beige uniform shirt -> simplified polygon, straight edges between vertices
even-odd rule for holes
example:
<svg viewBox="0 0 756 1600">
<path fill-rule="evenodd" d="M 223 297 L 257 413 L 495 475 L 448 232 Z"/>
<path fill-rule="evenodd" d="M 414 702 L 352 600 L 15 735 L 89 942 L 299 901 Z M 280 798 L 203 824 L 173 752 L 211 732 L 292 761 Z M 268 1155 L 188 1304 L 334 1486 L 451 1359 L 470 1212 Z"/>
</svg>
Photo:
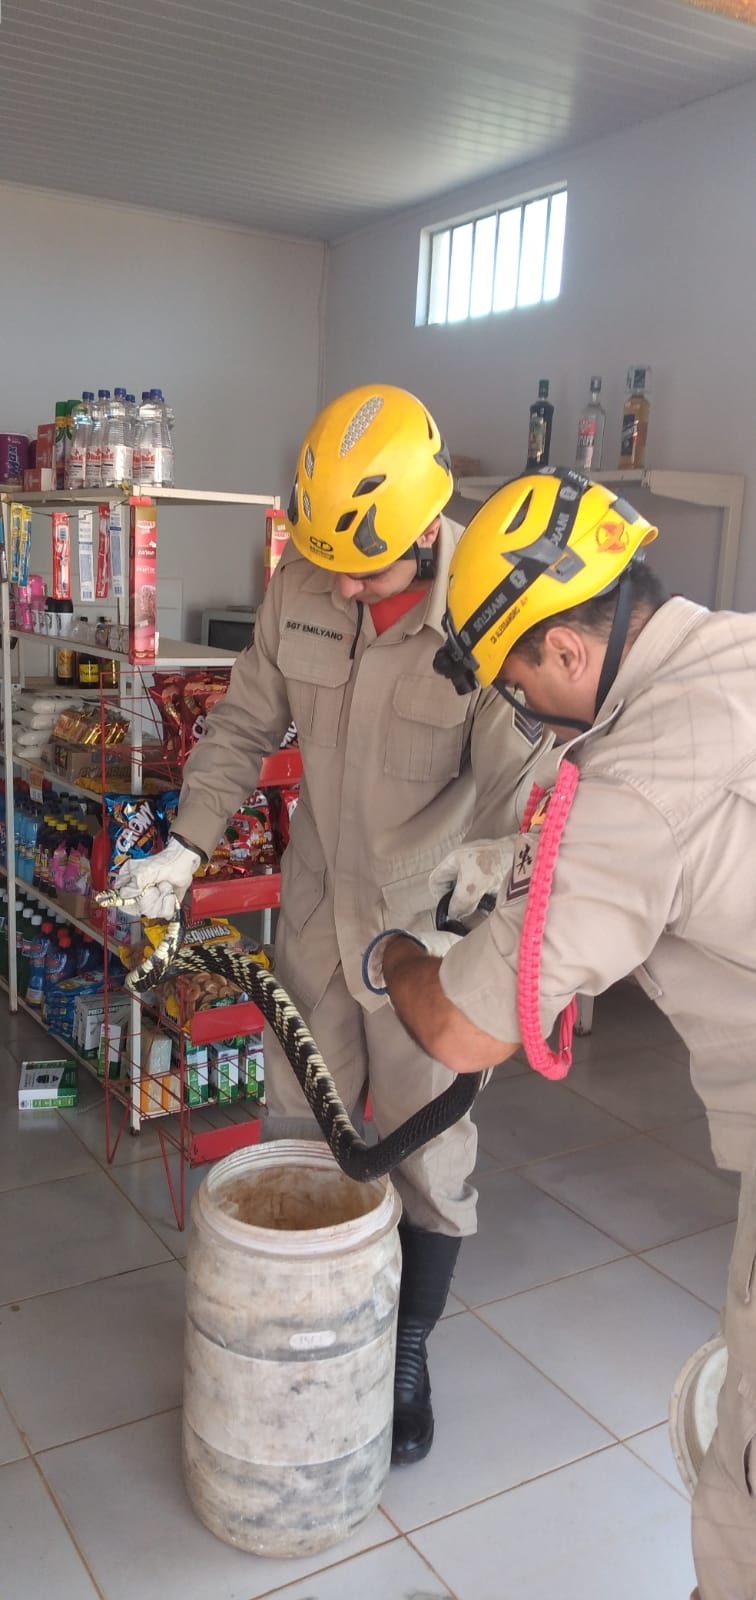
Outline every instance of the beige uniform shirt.
<svg viewBox="0 0 756 1600">
<path fill-rule="evenodd" d="M 693 1082 L 707 1109 L 715 1156 L 721 1166 L 742 1170 L 756 1168 L 756 616 L 708 611 L 680 598 L 671 600 L 650 620 L 626 657 L 593 731 L 540 761 L 538 780 L 548 782 L 548 767 L 566 754 L 580 767 L 580 781 L 558 855 L 543 944 L 541 987 L 542 1027 L 548 1035 L 560 1010 L 576 991 L 596 995 L 632 970 L 690 1047 Z M 514 898 L 512 883 L 502 892 L 490 920 L 447 954 L 441 969 L 442 988 L 471 1021 L 501 1040 L 517 1040 L 516 972 L 523 901 Z"/>
<path fill-rule="evenodd" d="M 263 756 L 276 748 L 292 718 L 298 729 L 304 775 L 283 867 L 282 912 L 297 933 L 307 925 L 307 970 L 297 975 L 297 998 L 314 1006 L 341 961 L 348 988 L 368 1009 L 380 1003 L 362 985 L 361 956 L 371 938 L 385 927 L 408 927 L 421 934 L 434 926 L 429 871 L 473 830 L 477 838 L 516 831 L 520 817 L 515 797 L 525 768 L 538 752 L 542 732 L 492 690 L 463 697 L 433 671 L 433 658 L 444 638 L 442 626 L 448 566 L 462 528 L 442 517 L 433 585 L 414 608 L 378 637 L 366 605 L 359 630 L 357 605 L 334 592 L 332 575 L 310 564 L 289 547 L 257 615 L 254 643 L 235 663 L 228 693 L 210 715 L 206 732 L 187 763 L 175 831 L 210 855 L 230 815 L 256 786 Z"/>
</svg>

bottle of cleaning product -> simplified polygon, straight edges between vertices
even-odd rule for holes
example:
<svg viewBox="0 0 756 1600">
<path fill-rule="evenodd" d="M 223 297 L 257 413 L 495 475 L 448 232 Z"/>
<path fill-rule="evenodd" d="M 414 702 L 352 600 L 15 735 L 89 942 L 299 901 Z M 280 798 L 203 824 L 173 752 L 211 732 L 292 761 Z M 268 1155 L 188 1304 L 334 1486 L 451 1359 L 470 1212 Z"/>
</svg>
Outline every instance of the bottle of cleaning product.
<svg viewBox="0 0 756 1600">
<path fill-rule="evenodd" d="M 27 1004 L 41 1008 L 44 990 L 45 961 L 52 931 L 52 924 L 43 920 L 41 915 L 35 914 L 32 919 L 33 930 L 29 953 L 29 973 L 26 994 Z"/>
</svg>

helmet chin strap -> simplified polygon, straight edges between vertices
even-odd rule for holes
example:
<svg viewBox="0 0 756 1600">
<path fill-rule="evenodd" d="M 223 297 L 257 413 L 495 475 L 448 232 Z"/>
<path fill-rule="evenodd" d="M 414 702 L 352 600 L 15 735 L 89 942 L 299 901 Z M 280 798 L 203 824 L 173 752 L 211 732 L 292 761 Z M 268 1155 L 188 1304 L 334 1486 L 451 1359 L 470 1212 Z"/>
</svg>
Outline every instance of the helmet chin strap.
<svg viewBox="0 0 756 1600">
<path fill-rule="evenodd" d="M 629 569 L 626 569 L 619 580 L 617 587 L 617 601 L 601 670 L 594 707 L 594 721 L 615 680 L 625 647 L 632 609 L 632 587 L 629 577 Z M 529 704 L 525 705 L 498 680 L 494 680 L 494 686 L 501 695 L 519 711 L 525 710 L 530 718 L 548 725 L 575 729 L 582 733 L 588 732 L 594 724 L 581 719 L 562 716 L 540 711 Z"/>
<path fill-rule="evenodd" d="M 414 558 L 415 562 L 417 579 L 423 581 L 429 581 L 434 577 L 435 571 L 434 555 L 432 546 L 421 546 L 416 540 L 406 554 L 406 558 Z"/>
</svg>

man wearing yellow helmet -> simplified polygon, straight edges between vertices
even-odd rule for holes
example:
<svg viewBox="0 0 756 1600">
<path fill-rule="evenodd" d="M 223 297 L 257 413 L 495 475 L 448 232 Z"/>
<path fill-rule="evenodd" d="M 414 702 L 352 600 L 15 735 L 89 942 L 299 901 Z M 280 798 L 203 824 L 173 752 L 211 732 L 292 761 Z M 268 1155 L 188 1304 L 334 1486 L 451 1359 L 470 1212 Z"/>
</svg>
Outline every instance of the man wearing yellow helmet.
<svg viewBox="0 0 756 1600">
<path fill-rule="evenodd" d="M 717 1164 L 742 1173 L 740 1210 L 724 1322 L 729 1358 L 715 1436 L 702 1467 L 693 1504 L 693 1545 L 701 1600 L 752 1600 L 756 1591 L 756 941 L 754 874 L 756 851 L 756 617 L 708 610 L 679 597 L 670 600 L 644 562 L 645 547 L 658 532 L 623 501 L 574 472 L 546 471 L 508 483 L 477 513 L 456 548 L 449 571 L 447 638 L 436 667 L 463 694 L 492 684 L 507 698 L 524 695 L 530 710 L 567 741 L 541 759 L 521 841 L 490 916 L 439 961 L 410 939 L 386 936 L 368 952 L 365 977 L 375 992 L 387 992 L 405 1026 L 423 1047 L 454 1070 L 478 1071 L 507 1058 L 522 1042 L 532 1066 L 551 1079 L 569 1070 L 571 1019 L 575 993 L 598 994 L 632 971 L 690 1049 L 693 1080 L 706 1109 Z M 463 872 L 471 911 L 487 884 L 474 846 Z M 561 1012 L 559 1050 L 545 1044 Z"/>
<path fill-rule="evenodd" d="M 448 567 L 461 529 L 442 515 L 453 490 L 450 458 L 433 419 L 418 399 L 399 388 L 371 385 L 338 397 L 317 416 L 302 444 L 288 514 L 291 541 L 257 615 L 253 646 L 236 662 L 228 693 L 208 717 L 207 731 L 187 763 L 173 839 L 160 857 L 130 869 L 146 914 L 158 915 L 186 890 L 201 853 L 209 856 L 235 807 L 256 787 L 262 758 L 276 747 L 292 718 L 297 726 L 305 775 L 284 861 L 275 967 L 314 1033 L 350 1111 L 363 1104 L 369 1088 L 375 1125 L 385 1136 L 437 1093 L 448 1073 L 414 1046 L 388 1007 L 365 994 L 360 954 L 371 935 L 398 923 L 423 934 L 435 929 L 435 902 L 428 873 L 471 833 L 516 831 L 515 793 L 541 742 L 542 730 L 489 689 L 463 700 L 432 671 L 442 641 Z M 469 1181 L 476 1157 L 476 1130 L 468 1117 L 409 1159 L 394 1176 L 405 1209 L 393 1460 L 410 1464 L 426 1455 L 434 1433 L 424 1340 L 443 1311 L 461 1238 L 475 1230 L 476 1193 Z M 266 1035 L 266 1085 L 272 1135 L 316 1136 L 305 1101 L 279 1046 Z"/>
</svg>

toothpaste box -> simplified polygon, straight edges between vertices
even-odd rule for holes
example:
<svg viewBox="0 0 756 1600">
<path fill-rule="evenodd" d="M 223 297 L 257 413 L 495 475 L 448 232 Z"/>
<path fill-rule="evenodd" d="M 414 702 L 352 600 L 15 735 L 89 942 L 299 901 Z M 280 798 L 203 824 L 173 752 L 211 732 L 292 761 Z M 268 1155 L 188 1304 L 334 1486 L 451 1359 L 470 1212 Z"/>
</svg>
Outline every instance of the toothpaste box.
<svg viewBox="0 0 756 1600">
<path fill-rule="evenodd" d="M 56 427 L 54 422 L 39 425 L 37 429 L 36 444 L 36 468 L 41 469 L 55 469 L 55 447 Z M 56 487 L 54 481 L 52 487 Z"/>
<path fill-rule="evenodd" d="M 125 1027 L 124 1023 L 109 1021 L 106 1029 L 104 1023 L 100 1027 L 100 1034 L 97 1053 L 97 1073 L 99 1078 L 120 1078 L 121 1064 L 121 1049 Z M 106 1074 L 106 1062 L 108 1069 Z"/>
<path fill-rule="evenodd" d="M 105 1017 L 105 998 L 103 992 L 81 995 L 76 999 L 74 1019 L 74 1041 L 82 1054 L 93 1059 L 98 1056 Z M 125 996 L 110 996 L 108 1008 L 108 1022 L 124 1030 L 130 1014 L 130 1000 Z"/>
<path fill-rule="evenodd" d="M 221 1043 L 210 1047 L 209 1072 L 209 1081 L 210 1093 L 216 1097 L 219 1103 L 228 1103 L 239 1098 L 240 1090 L 240 1054 L 238 1046 Z"/>
<path fill-rule="evenodd" d="M 190 1105 L 206 1103 L 209 1096 L 209 1062 L 207 1045 L 194 1045 L 187 1041 L 185 1045 L 185 1102 Z"/>
<path fill-rule="evenodd" d="M 18 1099 L 19 1109 L 59 1109 L 76 1105 L 78 1101 L 78 1067 L 69 1060 L 22 1062 Z"/>
<path fill-rule="evenodd" d="M 140 1078 L 140 1115 L 145 1116 L 160 1114 L 166 1112 L 177 1112 L 180 1108 L 180 1079 L 178 1073 L 143 1073 Z"/>
<path fill-rule="evenodd" d="M 248 1036 L 244 1042 L 240 1057 L 240 1075 L 247 1098 L 255 1099 L 263 1103 L 265 1096 L 263 1038 L 262 1034 Z"/>
</svg>

